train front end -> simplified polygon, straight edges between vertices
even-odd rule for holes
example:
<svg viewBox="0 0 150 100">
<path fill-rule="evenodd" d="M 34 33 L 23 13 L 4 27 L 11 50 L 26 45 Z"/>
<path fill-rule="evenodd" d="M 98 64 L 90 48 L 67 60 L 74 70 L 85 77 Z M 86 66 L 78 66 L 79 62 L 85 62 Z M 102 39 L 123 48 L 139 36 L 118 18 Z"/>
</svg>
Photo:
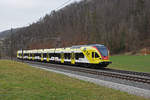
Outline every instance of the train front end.
<svg viewBox="0 0 150 100">
<path fill-rule="evenodd" d="M 95 48 L 98 55 L 97 57 L 99 60 L 99 65 L 103 66 L 104 67 L 105 67 L 110 64 L 112 63 L 109 58 L 109 50 L 103 45 L 98 45 L 93 47 Z M 95 55 L 95 57 L 96 57 L 96 56 Z"/>
</svg>

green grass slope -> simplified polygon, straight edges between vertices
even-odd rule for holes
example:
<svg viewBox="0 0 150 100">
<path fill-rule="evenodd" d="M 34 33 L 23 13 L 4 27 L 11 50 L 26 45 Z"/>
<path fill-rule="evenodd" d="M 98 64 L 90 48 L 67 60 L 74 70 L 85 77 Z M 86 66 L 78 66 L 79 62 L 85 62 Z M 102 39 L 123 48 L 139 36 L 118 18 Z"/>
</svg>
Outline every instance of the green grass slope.
<svg viewBox="0 0 150 100">
<path fill-rule="evenodd" d="M 109 65 L 109 68 L 119 69 L 124 70 L 128 70 L 142 72 L 149 72 L 150 74 L 150 55 L 144 56 L 131 56 L 127 55 L 129 56 L 125 55 L 120 55 L 118 56 L 113 56 L 110 58 L 112 62 L 113 63 Z"/>
<path fill-rule="evenodd" d="M 107 88 L 83 81 L 75 79 L 73 79 L 64 75 L 58 74 L 52 72 L 46 71 L 28 66 L 28 65 L 16 62 L 0 60 L 0 100 L 147 100 L 142 97 L 135 96 L 124 92 L 120 92 L 120 91 Z"/>
</svg>

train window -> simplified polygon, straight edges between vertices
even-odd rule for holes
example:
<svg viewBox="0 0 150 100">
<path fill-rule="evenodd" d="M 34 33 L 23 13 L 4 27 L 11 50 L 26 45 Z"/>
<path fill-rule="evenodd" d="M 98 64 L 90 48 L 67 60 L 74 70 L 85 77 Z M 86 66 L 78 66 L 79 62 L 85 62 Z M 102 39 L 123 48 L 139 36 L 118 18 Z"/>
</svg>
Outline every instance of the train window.
<svg viewBox="0 0 150 100">
<path fill-rule="evenodd" d="M 75 53 L 75 59 L 78 59 L 78 53 Z"/>
<path fill-rule="evenodd" d="M 99 58 L 99 56 L 95 51 L 95 58 Z"/>
<path fill-rule="evenodd" d="M 60 60 L 61 56 L 60 53 L 58 53 L 58 57 Z"/>
<path fill-rule="evenodd" d="M 25 52 L 24 55 L 24 56 L 28 56 Z"/>
<path fill-rule="evenodd" d="M 52 53 L 49 53 L 49 58 L 53 57 L 52 56 Z"/>
<path fill-rule="evenodd" d="M 92 58 L 94 58 L 94 52 L 92 52 Z"/>
<path fill-rule="evenodd" d="M 36 56 L 40 56 L 37 52 L 35 55 Z"/>
<path fill-rule="evenodd" d="M 58 57 L 60 59 L 61 58 L 60 53 L 55 53 L 55 57 Z"/>
<path fill-rule="evenodd" d="M 71 54 L 67 53 L 67 59 L 70 59 L 70 55 Z"/>
<path fill-rule="evenodd" d="M 35 56 L 37 56 L 41 57 L 41 54 L 40 53 L 36 53 Z"/>
<path fill-rule="evenodd" d="M 66 59 L 70 59 L 70 53 L 64 53 L 64 58 Z"/>
<path fill-rule="evenodd" d="M 53 53 L 52 56 L 55 57 L 55 53 Z"/>
<path fill-rule="evenodd" d="M 50 57 L 54 57 L 54 53 L 49 53 L 49 57 L 52 58 Z"/>
<path fill-rule="evenodd" d="M 38 56 L 38 54 L 36 53 L 33 55 Z"/>
<path fill-rule="evenodd" d="M 78 60 L 80 56 L 80 54 L 79 53 L 75 53 L 75 59 L 77 59 Z"/>
<path fill-rule="evenodd" d="M 64 53 L 64 58 L 67 59 L 67 53 Z"/>
<path fill-rule="evenodd" d="M 79 58 L 84 58 L 84 54 L 83 53 L 79 53 Z"/>
<path fill-rule="evenodd" d="M 82 53 L 75 53 L 75 59 L 84 58 L 84 54 Z"/>
<path fill-rule="evenodd" d="M 58 57 L 58 55 L 59 54 L 55 53 L 55 57 Z"/>
<path fill-rule="evenodd" d="M 46 52 L 45 54 L 44 52 L 43 57 L 46 58 L 47 56 Z"/>
<path fill-rule="evenodd" d="M 52 53 L 52 57 L 55 57 L 55 53 Z"/>
<path fill-rule="evenodd" d="M 92 52 L 92 58 L 99 58 L 99 56 L 96 52 Z"/>
<path fill-rule="evenodd" d="M 69 52 L 68 54 L 68 59 L 72 58 L 71 57 L 71 54 Z"/>
<path fill-rule="evenodd" d="M 32 58 L 32 53 L 30 55 Z"/>
</svg>

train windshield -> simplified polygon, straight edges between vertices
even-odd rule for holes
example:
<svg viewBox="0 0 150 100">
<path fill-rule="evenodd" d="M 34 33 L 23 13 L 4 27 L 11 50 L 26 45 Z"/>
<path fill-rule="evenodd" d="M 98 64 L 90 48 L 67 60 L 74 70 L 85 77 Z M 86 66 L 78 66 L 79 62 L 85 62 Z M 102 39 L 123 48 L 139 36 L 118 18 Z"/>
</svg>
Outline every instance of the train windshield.
<svg viewBox="0 0 150 100">
<path fill-rule="evenodd" d="M 108 51 L 106 47 L 104 46 L 96 46 L 97 50 L 98 49 L 102 56 L 108 56 Z"/>
</svg>

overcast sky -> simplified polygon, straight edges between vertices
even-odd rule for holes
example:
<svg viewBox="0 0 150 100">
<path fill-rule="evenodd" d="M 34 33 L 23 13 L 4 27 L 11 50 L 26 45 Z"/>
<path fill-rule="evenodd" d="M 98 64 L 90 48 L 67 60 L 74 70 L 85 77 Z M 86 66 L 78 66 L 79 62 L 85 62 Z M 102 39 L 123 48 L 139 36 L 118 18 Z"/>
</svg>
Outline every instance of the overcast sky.
<svg viewBox="0 0 150 100">
<path fill-rule="evenodd" d="M 39 18 L 43 17 L 44 15 L 48 13 L 49 14 L 50 12 L 63 4 L 69 0 L 0 0 L 0 32 L 11 28 L 11 27 L 13 28 L 26 26 L 30 24 L 39 20 Z M 81 1 L 79 0 L 71 0 L 71 1 L 66 4 L 66 5 L 76 1 Z"/>
</svg>

